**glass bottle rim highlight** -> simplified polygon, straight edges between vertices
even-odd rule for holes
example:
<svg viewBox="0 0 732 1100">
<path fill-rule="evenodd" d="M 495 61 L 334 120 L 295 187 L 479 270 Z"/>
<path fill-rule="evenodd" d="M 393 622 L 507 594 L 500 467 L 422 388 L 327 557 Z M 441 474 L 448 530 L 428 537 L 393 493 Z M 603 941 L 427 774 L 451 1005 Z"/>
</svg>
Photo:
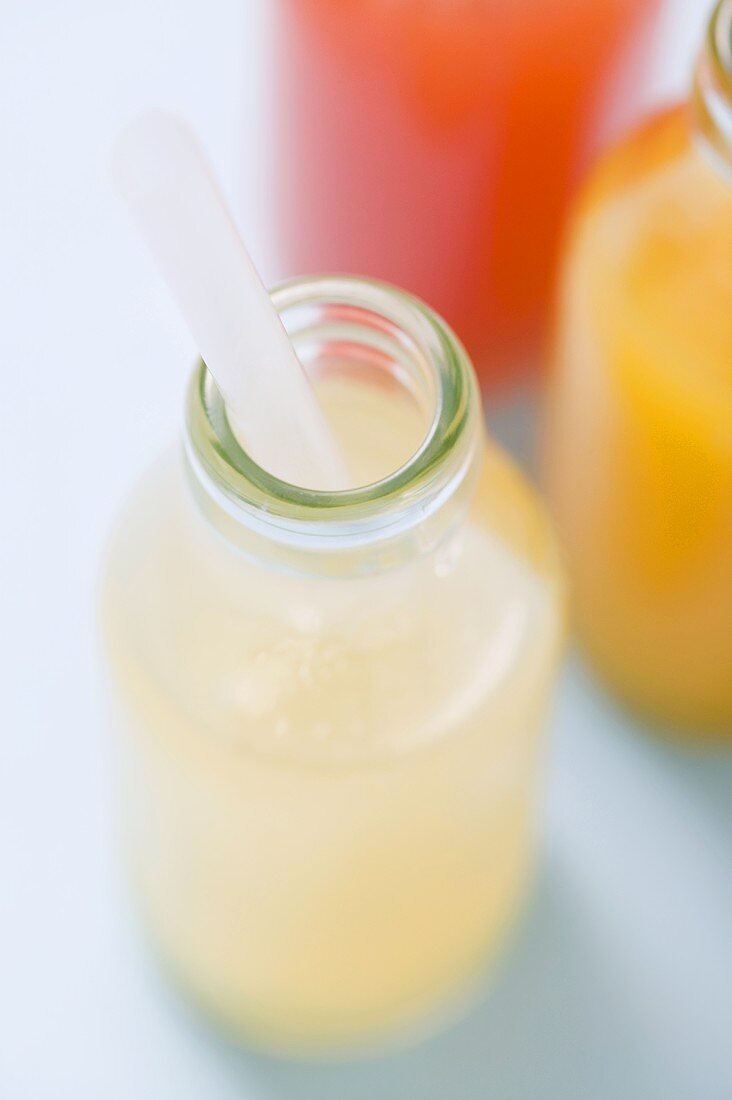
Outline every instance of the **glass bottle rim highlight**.
<svg viewBox="0 0 732 1100">
<path fill-rule="evenodd" d="M 710 18 L 695 77 L 692 97 L 695 128 L 704 145 L 713 156 L 717 166 L 722 168 L 728 176 L 732 171 L 732 0 L 719 0 Z"/>
<path fill-rule="evenodd" d="M 228 419 L 223 398 L 204 363 L 200 361 L 189 386 L 185 445 L 195 492 L 210 516 L 212 506 L 231 521 L 256 532 L 271 542 L 318 551 L 354 549 L 394 539 L 444 512 L 446 523 L 451 510 L 443 506 L 465 495 L 460 490 L 471 483 L 481 436 L 480 397 L 469 356 L 448 326 L 421 301 L 385 283 L 356 277 L 328 276 L 290 280 L 276 287 L 271 296 L 304 363 L 320 348 L 334 348 L 332 355 L 367 354 L 378 359 L 427 412 L 430 425 L 420 446 L 397 470 L 370 485 L 334 492 L 309 489 L 284 482 L 259 466 L 238 443 Z"/>
</svg>

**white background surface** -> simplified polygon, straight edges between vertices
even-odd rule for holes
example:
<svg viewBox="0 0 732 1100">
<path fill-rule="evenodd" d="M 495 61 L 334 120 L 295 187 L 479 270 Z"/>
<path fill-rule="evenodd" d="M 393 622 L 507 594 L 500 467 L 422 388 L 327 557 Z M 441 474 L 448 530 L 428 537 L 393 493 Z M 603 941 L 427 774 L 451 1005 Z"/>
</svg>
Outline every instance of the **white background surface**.
<svg viewBox="0 0 732 1100">
<path fill-rule="evenodd" d="M 3 532 L 0 542 L 3 703 L 0 743 L 0 1096 L 5 1100 L 248 1098 L 255 1100 L 606 1100 L 723 1100 L 732 1096 L 732 758 L 720 752 L 696 755 L 668 746 L 633 726 L 593 689 L 572 661 L 563 681 L 555 718 L 542 865 L 533 902 L 484 1006 L 425 1046 L 368 1064 L 322 1067 L 283 1063 L 234 1051 L 206 1030 L 171 994 L 141 949 L 114 853 L 106 738 L 96 668 L 94 583 L 104 537 L 123 493 L 148 460 L 178 429 L 183 391 L 194 350 L 106 178 L 110 137 L 136 110 L 151 104 L 178 108 L 198 127 L 230 193 L 244 194 L 241 224 L 267 279 L 276 277 L 261 219 L 259 151 L 267 117 L 261 106 L 266 4 L 256 0 L 0 0 L 0 342 L 3 376 L 0 444 Z M 706 0 L 679 0 L 671 5 L 650 98 L 682 88 L 707 9 Z M 509 411 L 494 411 L 503 435 L 514 429 Z M 248 151 L 243 188 L 236 181 L 241 147 Z"/>
</svg>

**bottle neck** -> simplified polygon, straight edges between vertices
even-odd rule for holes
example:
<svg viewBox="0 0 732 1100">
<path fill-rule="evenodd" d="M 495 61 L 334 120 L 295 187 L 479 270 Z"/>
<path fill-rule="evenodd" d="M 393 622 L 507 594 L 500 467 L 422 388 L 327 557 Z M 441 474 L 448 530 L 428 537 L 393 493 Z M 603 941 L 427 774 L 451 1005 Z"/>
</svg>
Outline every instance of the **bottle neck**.
<svg viewBox="0 0 732 1100">
<path fill-rule="evenodd" d="M 467 354 L 446 325 L 422 303 L 386 285 L 368 280 L 337 277 L 295 280 L 276 289 L 271 295 L 302 362 L 312 377 L 325 370 L 376 375 L 385 372 L 403 387 L 424 411 L 429 428 L 420 446 L 405 464 L 374 484 L 340 492 L 313 491 L 280 481 L 258 466 L 239 445 L 230 427 L 222 397 L 202 362 L 194 375 L 189 392 L 185 451 L 193 495 L 206 518 L 228 541 L 261 562 L 291 571 L 323 576 L 355 576 L 379 572 L 431 552 L 464 519 L 471 501 L 482 456 L 482 421 L 478 388 Z"/>
<path fill-rule="evenodd" d="M 732 0 L 719 0 L 709 22 L 706 39 L 697 64 L 693 93 L 693 114 L 696 133 L 704 149 L 711 157 L 716 166 L 728 176 L 732 176 Z"/>
</svg>

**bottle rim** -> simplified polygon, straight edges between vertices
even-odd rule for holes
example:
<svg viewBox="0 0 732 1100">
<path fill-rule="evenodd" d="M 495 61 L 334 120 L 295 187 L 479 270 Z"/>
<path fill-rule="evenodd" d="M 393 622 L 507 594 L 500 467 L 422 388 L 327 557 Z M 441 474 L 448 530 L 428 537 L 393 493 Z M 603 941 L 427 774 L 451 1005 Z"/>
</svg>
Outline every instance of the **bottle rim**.
<svg viewBox="0 0 732 1100">
<path fill-rule="evenodd" d="M 454 333 L 428 306 L 409 294 L 381 281 L 349 276 L 322 276 L 291 279 L 272 290 L 272 299 L 300 356 L 306 363 L 308 343 L 318 338 L 357 347 L 360 339 L 379 349 L 408 386 L 419 388 L 423 400 L 432 403 L 429 427 L 421 445 L 404 464 L 376 483 L 339 491 L 322 491 L 296 486 L 280 479 L 260 467 L 239 444 L 230 425 L 223 396 L 202 360 L 197 363 L 188 391 L 185 446 L 189 466 L 209 497 L 237 521 L 284 542 L 300 542 L 304 537 L 313 549 L 350 541 L 367 542 L 387 537 L 416 524 L 454 494 L 474 464 L 481 420 L 479 390 L 470 359 Z"/>
<path fill-rule="evenodd" d="M 705 40 L 698 63 L 694 84 L 693 99 L 696 130 L 704 145 L 718 165 L 728 174 L 732 171 L 732 0 L 718 0 L 709 19 Z"/>
<path fill-rule="evenodd" d="M 732 0 L 718 0 L 709 23 L 707 35 L 708 49 L 715 63 L 721 78 L 732 99 Z"/>
</svg>

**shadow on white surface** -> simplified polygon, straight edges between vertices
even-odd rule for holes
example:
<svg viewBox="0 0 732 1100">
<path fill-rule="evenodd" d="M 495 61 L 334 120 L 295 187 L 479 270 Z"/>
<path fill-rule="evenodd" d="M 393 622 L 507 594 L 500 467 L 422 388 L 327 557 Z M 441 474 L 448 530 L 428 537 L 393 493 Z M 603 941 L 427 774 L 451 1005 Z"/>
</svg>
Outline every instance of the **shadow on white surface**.
<svg viewBox="0 0 732 1100">
<path fill-rule="evenodd" d="M 638 1048 L 636 1020 L 623 1007 L 617 977 L 603 952 L 597 933 L 583 913 L 576 887 L 554 860 L 547 862 L 522 930 L 480 1006 L 445 1032 L 413 1048 L 388 1057 L 361 1063 L 324 1066 L 277 1062 L 254 1056 L 240 1056 L 246 1073 L 256 1078 L 259 1095 L 267 1100 L 371 1100 L 377 1096 L 384 1100 L 421 1100 L 556 1097 L 614 1097 L 644 1094 L 652 1080 Z"/>
</svg>

